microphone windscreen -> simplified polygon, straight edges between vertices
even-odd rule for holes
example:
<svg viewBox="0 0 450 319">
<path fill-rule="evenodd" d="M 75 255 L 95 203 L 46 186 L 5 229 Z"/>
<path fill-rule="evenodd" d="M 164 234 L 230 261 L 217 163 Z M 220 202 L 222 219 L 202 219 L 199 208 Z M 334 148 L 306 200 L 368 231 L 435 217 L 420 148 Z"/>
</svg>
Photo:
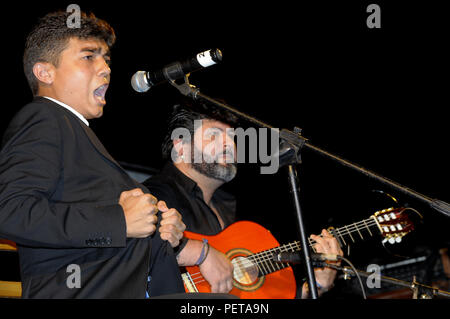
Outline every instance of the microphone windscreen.
<svg viewBox="0 0 450 319">
<path fill-rule="evenodd" d="M 150 89 L 150 85 L 148 83 L 146 79 L 146 72 L 144 71 L 138 71 L 132 76 L 131 81 L 131 85 L 134 90 L 141 93 L 144 92 L 148 91 Z"/>
</svg>

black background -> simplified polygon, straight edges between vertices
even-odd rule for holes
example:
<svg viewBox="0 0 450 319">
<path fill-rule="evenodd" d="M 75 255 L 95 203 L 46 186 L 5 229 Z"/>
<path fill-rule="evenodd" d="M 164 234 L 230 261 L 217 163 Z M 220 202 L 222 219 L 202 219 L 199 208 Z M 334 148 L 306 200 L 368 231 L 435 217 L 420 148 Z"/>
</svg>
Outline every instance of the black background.
<svg viewBox="0 0 450 319">
<path fill-rule="evenodd" d="M 90 121 L 91 126 L 115 159 L 159 169 L 162 164 L 159 148 L 169 108 L 181 95 L 170 85 L 157 86 L 144 94 L 135 93 L 130 86 L 130 77 L 138 70 L 152 70 L 211 48 L 220 48 L 223 53 L 223 63 L 192 74 L 189 80 L 206 95 L 224 99 L 231 105 L 278 128 L 300 127 L 311 143 L 378 173 L 428 196 L 449 202 L 448 183 L 448 60 L 448 10 L 438 1 L 417 2 L 405 1 L 371 1 L 381 6 L 381 29 L 369 29 L 366 24 L 368 1 L 295 2 L 281 1 L 174 2 L 148 1 L 77 1 L 82 9 L 108 21 L 115 30 L 118 39 L 112 51 L 112 76 L 103 118 Z M 425 223 L 415 234 L 413 247 L 429 247 L 433 249 L 448 246 L 450 220 L 419 202 L 306 149 L 302 153 L 303 163 L 298 167 L 301 189 L 301 200 L 306 228 L 308 233 L 316 233 L 329 226 L 340 226 L 367 218 L 378 208 L 387 208 L 371 191 L 378 188 L 397 197 L 401 204 L 416 208 L 423 214 Z M 239 218 L 256 221 L 269 229 L 281 243 L 298 239 L 298 230 L 286 173 L 283 169 L 275 175 L 260 175 L 258 165 L 241 165 L 239 174 L 227 187 L 239 200 Z M 3 92 L 0 133 L 4 131 L 14 113 L 33 98 L 22 71 L 22 57 L 25 38 L 37 18 L 56 9 L 65 10 L 72 1 L 44 2 L 2 4 L 2 84 Z M 349 258 L 362 269 L 373 260 L 381 263 L 393 260 L 381 247 L 379 236 L 376 241 L 356 246 Z"/>
</svg>

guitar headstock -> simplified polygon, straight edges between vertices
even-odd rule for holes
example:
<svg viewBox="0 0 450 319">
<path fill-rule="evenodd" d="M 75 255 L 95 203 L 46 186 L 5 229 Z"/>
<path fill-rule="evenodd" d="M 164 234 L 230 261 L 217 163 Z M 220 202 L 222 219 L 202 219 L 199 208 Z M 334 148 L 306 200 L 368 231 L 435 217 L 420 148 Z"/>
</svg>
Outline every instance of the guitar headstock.
<svg viewBox="0 0 450 319">
<path fill-rule="evenodd" d="M 391 244 L 400 243 L 403 237 L 409 233 L 414 230 L 414 225 L 411 221 L 408 215 L 405 211 L 410 208 L 402 208 L 404 207 L 396 208 L 392 207 L 390 208 L 381 210 L 376 212 L 371 216 L 376 222 L 381 233 L 384 238 L 383 240 L 383 244 L 387 242 Z"/>
</svg>

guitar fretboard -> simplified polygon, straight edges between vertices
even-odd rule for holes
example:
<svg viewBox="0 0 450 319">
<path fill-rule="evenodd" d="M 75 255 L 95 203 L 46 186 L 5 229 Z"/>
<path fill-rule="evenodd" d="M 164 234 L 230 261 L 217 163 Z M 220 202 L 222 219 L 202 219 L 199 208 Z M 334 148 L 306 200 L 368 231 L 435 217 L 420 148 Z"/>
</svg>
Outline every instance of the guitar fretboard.
<svg viewBox="0 0 450 319">
<path fill-rule="evenodd" d="M 300 241 L 296 241 L 270 249 L 248 256 L 247 257 L 248 260 L 257 265 L 259 272 L 259 276 L 263 276 L 282 269 L 288 267 L 288 263 L 277 262 L 273 260 L 273 255 L 283 252 L 296 252 L 301 250 L 301 245 Z M 373 217 L 348 225 L 330 230 L 331 234 L 336 237 L 339 243 L 346 246 L 350 241 L 355 242 L 355 238 L 358 239 L 364 240 L 366 235 L 373 236 L 372 228 L 378 229 L 377 223 Z M 309 245 L 312 249 L 314 247 L 315 241 L 308 237 Z"/>
</svg>

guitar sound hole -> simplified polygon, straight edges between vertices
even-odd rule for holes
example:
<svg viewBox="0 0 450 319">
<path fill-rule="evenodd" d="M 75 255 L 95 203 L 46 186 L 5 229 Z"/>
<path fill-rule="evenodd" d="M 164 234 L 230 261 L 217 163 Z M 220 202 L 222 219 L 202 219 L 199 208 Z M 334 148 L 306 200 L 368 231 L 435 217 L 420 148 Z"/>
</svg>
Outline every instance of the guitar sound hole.
<svg viewBox="0 0 450 319">
<path fill-rule="evenodd" d="M 235 280 L 241 284 L 245 285 L 249 285 L 255 282 L 258 278 L 258 268 L 256 264 L 250 260 L 244 257 L 235 257 L 232 261 L 234 268 L 233 276 Z"/>
</svg>

